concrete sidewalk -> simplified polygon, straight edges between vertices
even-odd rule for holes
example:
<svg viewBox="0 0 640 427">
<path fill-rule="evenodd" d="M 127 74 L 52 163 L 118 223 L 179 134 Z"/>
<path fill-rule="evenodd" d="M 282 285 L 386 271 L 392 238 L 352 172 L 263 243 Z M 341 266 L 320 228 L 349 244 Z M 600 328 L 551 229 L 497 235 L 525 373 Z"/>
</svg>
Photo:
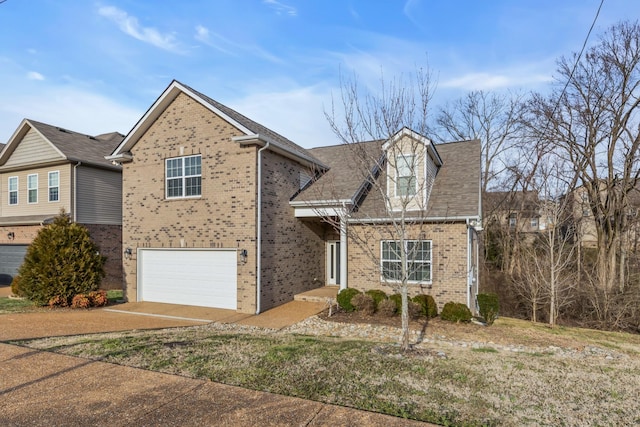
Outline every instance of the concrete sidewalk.
<svg viewBox="0 0 640 427">
<path fill-rule="evenodd" d="M 77 426 L 263 426 L 417 426 L 426 424 L 373 413 L 268 393 L 249 390 L 210 382 L 55 354 L 0 343 L 0 412 L 3 425 L 18 426 L 50 426 L 54 425 Z"/>
</svg>

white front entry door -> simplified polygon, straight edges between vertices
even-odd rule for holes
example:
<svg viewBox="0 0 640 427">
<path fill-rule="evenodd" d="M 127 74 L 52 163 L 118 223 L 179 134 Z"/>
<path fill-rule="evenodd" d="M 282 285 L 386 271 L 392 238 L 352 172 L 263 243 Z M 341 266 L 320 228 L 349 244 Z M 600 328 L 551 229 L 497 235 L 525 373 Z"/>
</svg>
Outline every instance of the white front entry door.
<svg viewBox="0 0 640 427">
<path fill-rule="evenodd" d="M 326 268 L 327 274 L 327 285 L 340 285 L 340 241 L 327 241 L 327 264 Z"/>
</svg>

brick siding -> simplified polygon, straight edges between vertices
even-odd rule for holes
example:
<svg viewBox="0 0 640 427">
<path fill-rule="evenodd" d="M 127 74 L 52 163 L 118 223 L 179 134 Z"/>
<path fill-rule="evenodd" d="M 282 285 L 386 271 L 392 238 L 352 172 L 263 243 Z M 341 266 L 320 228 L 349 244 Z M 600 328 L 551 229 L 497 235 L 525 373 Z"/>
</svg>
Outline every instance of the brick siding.
<svg viewBox="0 0 640 427">
<path fill-rule="evenodd" d="M 423 293 L 433 296 L 440 310 L 449 301 L 467 304 L 467 229 L 465 223 L 442 223 L 417 225 L 411 226 L 407 235 L 410 239 L 432 240 L 432 285 L 412 285 L 409 290 L 411 296 Z M 368 225 L 350 224 L 349 229 L 350 237 L 348 251 L 349 268 L 348 277 L 348 286 L 359 290 L 380 289 L 389 295 L 399 291 L 398 287 L 381 280 L 380 267 L 380 240 L 394 240 L 389 225 Z M 357 243 L 363 240 L 367 243 Z"/>
</svg>

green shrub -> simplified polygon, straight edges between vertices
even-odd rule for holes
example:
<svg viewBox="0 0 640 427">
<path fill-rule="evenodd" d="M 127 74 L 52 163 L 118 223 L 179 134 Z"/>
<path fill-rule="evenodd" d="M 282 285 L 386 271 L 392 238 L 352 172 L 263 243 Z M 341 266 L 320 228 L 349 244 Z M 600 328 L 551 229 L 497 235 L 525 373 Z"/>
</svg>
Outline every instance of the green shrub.
<svg viewBox="0 0 640 427">
<path fill-rule="evenodd" d="M 422 314 L 429 318 L 434 318 L 438 316 L 438 310 L 437 305 L 433 297 L 430 295 L 421 294 L 416 296 L 411 300 L 416 303 L 417 303 L 421 306 L 422 310 Z"/>
<path fill-rule="evenodd" d="M 410 319 L 418 319 L 422 314 L 423 316 L 423 311 L 421 305 L 417 303 L 410 300 L 409 302 L 408 300 L 408 314 Z"/>
<path fill-rule="evenodd" d="M 379 305 L 378 306 L 378 312 L 382 315 L 387 317 L 391 317 L 394 316 L 397 310 L 396 303 L 390 299 L 386 299 L 382 301 L 381 301 Z"/>
<path fill-rule="evenodd" d="M 444 320 L 454 322 L 468 322 L 472 319 L 472 315 L 468 307 L 464 304 L 460 303 L 449 302 L 445 304 L 440 315 L 441 319 Z"/>
<path fill-rule="evenodd" d="M 402 295 L 397 293 L 389 296 L 389 300 L 393 301 L 395 303 L 397 312 L 400 313 L 402 312 Z"/>
<path fill-rule="evenodd" d="M 375 304 L 374 299 L 369 295 L 360 293 L 351 298 L 351 303 L 357 312 L 361 312 L 366 315 L 373 315 L 375 311 Z"/>
<path fill-rule="evenodd" d="M 91 240 L 88 230 L 84 226 L 71 222 L 70 218 L 63 211 L 49 224 L 40 230 L 28 249 L 23 263 L 19 270 L 20 279 L 19 288 L 24 297 L 39 305 L 48 305 L 52 299 L 57 298 L 63 300 L 65 304 L 69 305 L 75 295 L 84 294 L 96 290 L 105 274 L 104 269 L 105 258 L 99 254 L 99 247 Z"/>
<path fill-rule="evenodd" d="M 492 325 L 497 317 L 499 312 L 499 300 L 497 294 L 493 293 L 481 293 L 477 295 L 477 299 L 479 311 L 480 316 L 482 317 L 487 325 Z"/>
<path fill-rule="evenodd" d="M 379 305 L 381 301 L 385 300 L 388 298 L 385 292 L 381 290 L 373 289 L 371 290 L 367 290 L 365 293 L 373 298 L 375 305 L 375 309 L 377 310 Z"/>
<path fill-rule="evenodd" d="M 349 312 L 354 311 L 354 307 L 351 302 L 352 298 L 356 295 L 362 293 L 356 289 L 352 288 L 347 288 L 340 291 L 337 296 L 337 301 L 339 305 L 344 311 Z"/>
<path fill-rule="evenodd" d="M 23 297 L 24 296 L 22 290 L 20 286 L 20 275 L 17 275 L 13 277 L 11 284 L 11 290 L 12 294 L 19 297 Z"/>
</svg>

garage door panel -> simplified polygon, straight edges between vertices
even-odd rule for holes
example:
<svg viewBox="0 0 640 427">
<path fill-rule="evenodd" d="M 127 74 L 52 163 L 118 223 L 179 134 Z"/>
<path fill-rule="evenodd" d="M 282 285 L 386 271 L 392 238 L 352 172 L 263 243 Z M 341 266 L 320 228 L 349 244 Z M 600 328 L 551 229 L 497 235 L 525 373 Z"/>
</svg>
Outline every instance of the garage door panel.
<svg viewBox="0 0 640 427">
<path fill-rule="evenodd" d="M 237 255 L 235 250 L 161 250 L 139 249 L 139 258 L 138 299 L 142 301 L 160 302 L 233 309 L 237 309 Z"/>
<path fill-rule="evenodd" d="M 13 277 L 16 275 L 19 268 L 22 264 L 28 247 L 27 245 L 0 245 L 0 275 L 6 278 Z"/>
</svg>

